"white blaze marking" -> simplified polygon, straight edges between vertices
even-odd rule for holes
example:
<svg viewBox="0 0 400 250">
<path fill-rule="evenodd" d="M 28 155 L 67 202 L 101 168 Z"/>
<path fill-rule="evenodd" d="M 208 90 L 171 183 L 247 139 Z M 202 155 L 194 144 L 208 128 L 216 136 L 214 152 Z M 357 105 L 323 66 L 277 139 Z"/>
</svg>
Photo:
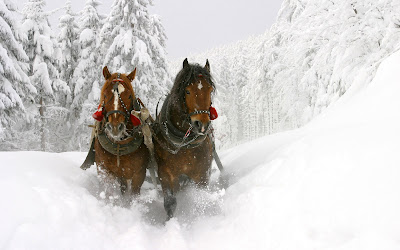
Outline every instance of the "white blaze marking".
<svg viewBox="0 0 400 250">
<path fill-rule="evenodd" d="M 203 85 L 202 85 L 200 80 L 198 84 L 198 88 L 200 91 L 203 87 Z"/>
<path fill-rule="evenodd" d="M 120 85 L 119 83 L 118 88 L 119 93 L 120 93 L 124 92 L 125 89 L 123 85 L 121 83 Z"/>
<path fill-rule="evenodd" d="M 119 102 L 119 100 L 118 93 L 113 90 L 112 91 L 114 95 L 114 110 L 118 110 Z M 120 95 L 125 89 L 123 85 L 122 84 L 118 84 L 118 91 Z M 115 118 L 117 118 L 117 114 L 116 113 L 114 114 Z"/>
</svg>

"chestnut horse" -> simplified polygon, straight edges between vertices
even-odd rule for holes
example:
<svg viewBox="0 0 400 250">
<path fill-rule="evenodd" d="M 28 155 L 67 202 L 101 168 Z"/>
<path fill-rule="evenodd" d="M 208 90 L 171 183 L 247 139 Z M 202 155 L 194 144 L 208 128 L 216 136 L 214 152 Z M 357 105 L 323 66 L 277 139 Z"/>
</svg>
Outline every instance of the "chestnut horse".
<svg viewBox="0 0 400 250">
<path fill-rule="evenodd" d="M 138 195 L 141 187 L 145 179 L 147 167 L 150 159 L 148 150 L 143 142 L 143 136 L 138 126 L 141 122 L 130 113 L 134 110 L 139 112 L 140 106 L 137 100 L 131 82 L 135 79 L 136 69 L 127 75 L 118 73 L 111 74 L 106 66 L 103 70 L 105 81 L 101 91 L 100 104 L 98 110 L 93 116 L 98 121 L 96 127 L 96 134 L 94 143 L 95 155 L 95 160 L 99 174 L 107 178 L 117 179 L 120 184 L 122 193 L 125 193 L 128 186 L 128 181 L 131 181 L 131 185 L 132 193 Z"/>
<path fill-rule="evenodd" d="M 172 217 L 176 208 L 177 203 L 175 195 L 179 190 L 183 182 L 190 180 L 200 187 L 206 187 L 209 181 L 213 156 L 213 141 L 211 138 L 211 128 L 210 123 L 211 119 L 216 118 L 216 114 L 215 109 L 211 107 L 211 95 L 215 88 L 210 72 L 210 68 L 208 59 L 204 68 L 197 64 L 191 64 L 185 59 L 183 63 L 183 69 L 178 73 L 171 91 L 164 102 L 162 109 L 153 126 L 153 132 L 155 151 L 155 155 L 158 166 L 158 174 L 161 184 L 164 196 L 164 207 L 168 215 L 168 219 Z"/>
</svg>

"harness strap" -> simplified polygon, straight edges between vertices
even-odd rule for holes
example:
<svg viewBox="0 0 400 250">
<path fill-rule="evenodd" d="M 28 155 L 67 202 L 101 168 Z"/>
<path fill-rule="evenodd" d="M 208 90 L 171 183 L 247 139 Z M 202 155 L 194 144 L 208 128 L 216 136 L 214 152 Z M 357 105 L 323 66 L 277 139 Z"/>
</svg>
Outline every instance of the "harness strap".
<svg viewBox="0 0 400 250">
<path fill-rule="evenodd" d="M 172 122 L 168 118 L 168 114 L 166 106 L 167 106 L 169 100 L 169 96 L 167 96 L 159 117 L 158 116 L 157 122 L 153 125 L 159 130 L 155 132 L 152 128 L 152 132 L 156 141 L 167 151 L 172 154 L 176 154 L 183 148 L 195 148 L 199 146 L 204 140 L 210 132 L 210 126 L 204 135 L 195 134 L 197 135 L 191 135 L 192 128 L 189 122 L 190 127 L 185 133 L 179 130 L 173 126 Z M 157 135 L 159 131 L 167 143 L 163 142 Z"/>
<path fill-rule="evenodd" d="M 224 169 L 223 166 L 218 154 L 217 153 L 215 145 L 215 143 L 213 140 L 213 156 L 218 168 L 220 171 L 221 173 Z"/>
<path fill-rule="evenodd" d="M 119 152 L 120 148 L 120 144 L 117 144 L 117 166 L 119 169 L 120 163 L 120 153 Z"/>
<path fill-rule="evenodd" d="M 123 112 L 118 110 L 113 110 L 106 113 L 106 117 L 108 120 L 108 116 L 112 114 L 117 113 L 124 115 L 126 119 L 126 122 L 129 122 L 130 118 L 130 113 L 127 108 L 124 102 L 121 97 L 118 88 L 118 86 L 121 82 L 122 86 L 125 82 L 124 80 L 119 77 L 121 77 L 121 73 L 118 73 L 117 78 L 118 79 L 114 79 L 111 81 L 116 83 L 113 87 L 117 94 L 120 102 L 126 113 Z M 139 106 L 139 110 L 140 109 L 140 105 L 135 105 L 137 103 L 134 103 L 132 109 L 137 110 L 137 106 Z M 104 102 L 103 105 L 104 107 Z"/>
<path fill-rule="evenodd" d="M 132 134 L 132 136 L 125 140 L 118 143 L 111 141 L 105 133 L 106 132 L 100 132 L 97 136 L 97 138 L 99 142 L 103 149 L 112 154 L 117 156 L 117 155 L 121 156 L 129 154 L 137 150 L 143 142 L 143 136 L 137 132 Z"/>
<path fill-rule="evenodd" d="M 201 114 L 206 114 L 210 115 L 210 111 L 208 110 L 197 110 L 199 111 L 195 111 L 188 114 L 189 118 L 190 117 L 194 115 Z"/>
<path fill-rule="evenodd" d="M 123 112 L 124 111 L 117 110 L 113 110 L 106 113 L 106 118 L 107 120 L 109 116 L 115 113 L 117 113 L 123 115 L 124 115 L 127 120 L 129 119 L 129 115 L 128 114 Z"/>
</svg>

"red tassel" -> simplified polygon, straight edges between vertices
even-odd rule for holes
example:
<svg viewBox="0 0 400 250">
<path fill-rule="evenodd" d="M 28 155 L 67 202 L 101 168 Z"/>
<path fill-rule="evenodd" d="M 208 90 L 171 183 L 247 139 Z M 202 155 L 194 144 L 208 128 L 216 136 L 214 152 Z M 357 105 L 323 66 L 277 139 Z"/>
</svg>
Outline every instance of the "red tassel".
<svg viewBox="0 0 400 250">
<path fill-rule="evenodd" d="M 210 112 L 210 119 L 212 120 L 216 120 L 214 119 L 218 118 L 218 114 L 215 108 L 211 106 L 209 110 Z"/>
<path fill-rule="evenodd" d="M 102 121 L 104 117 L 104 115 L 102 111 L 103 110 L 97 110 L 92 116 L 95 120 L 100 121 Z"/>
<path fill-rule="evenodd" d="M 93 118 L 98 121 L 102 121 L 104 117 L 104 113 L 102 105 L 103 104 L 99 104 L 97 111 L 92 115 Z"/>
<path fill-rule="evenodd" d="M 130 119 L 133 125 L 135 126 L 139 126 L 141 123 L 140 119 L 135 116 L 131 114 L 130 117 Z"/>
</svg>

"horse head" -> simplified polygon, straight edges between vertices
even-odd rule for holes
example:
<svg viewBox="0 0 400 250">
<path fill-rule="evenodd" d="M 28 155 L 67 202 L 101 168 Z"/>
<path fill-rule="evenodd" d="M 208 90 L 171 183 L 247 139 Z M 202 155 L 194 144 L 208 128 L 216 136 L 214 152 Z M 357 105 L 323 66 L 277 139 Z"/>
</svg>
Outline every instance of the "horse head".
<svg viewBox="0 0 400 250">
<path fill-rule="evenodd" d="M 192 70 L 192 74 L 196 74 L 188 79 L 190 79 L 189 81 L 184 89 L 184 98 L 189 120 L 193 128 L 193 132 L 200 134 L 203 134 L 207 131 L 211 121 L 216 118 L 217 114 L 214 108 L 211 106 L 212 102 L 212 94 L 214 90 L 214 85 L 212 82 L 210 74 L 210 65 L 207 59 L 205 66 L 198 70 Z M 189 67 L 195 67 L 188 63 L 186 58 L 183 63 L 183 71 Z"/>
<path fill-rule="evenodd" d="M 134 103 L 136 100 L 135 94 L 131 83 L 135 78 L 136 68 L 130 73 L 128 75 L 119 73 L 115 73 L 111 74 L 106 65 L 103 70 L 105 81 L 101 91 L 100 104 L 97 112 L 93 116 L 96 120 L 101 120 L 105 119 L 105 131 L 108 137 L 109 137 L 116 141 L 120 141 L 127 133 L 127 129 L 132 129 L 132 125 L 138 125 L 131 119 L 135 119 L 131 113 L 134 108 Z"/>
</svg>

